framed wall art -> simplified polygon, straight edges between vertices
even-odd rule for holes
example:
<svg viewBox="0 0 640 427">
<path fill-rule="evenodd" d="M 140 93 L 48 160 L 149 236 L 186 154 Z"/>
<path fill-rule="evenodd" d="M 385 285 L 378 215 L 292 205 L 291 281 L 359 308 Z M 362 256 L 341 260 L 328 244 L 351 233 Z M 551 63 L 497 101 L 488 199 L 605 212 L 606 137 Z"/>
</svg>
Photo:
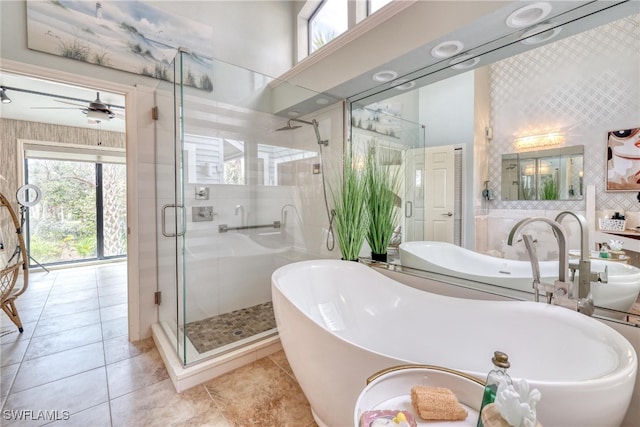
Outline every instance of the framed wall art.
<svg viewBox="0 0 640 427">
<path fill-rule="evenodd" d="M 640 191 L 640 127 L 610 131 L 607 134 L 607 164 L 606 191 Z"/>
</svg>

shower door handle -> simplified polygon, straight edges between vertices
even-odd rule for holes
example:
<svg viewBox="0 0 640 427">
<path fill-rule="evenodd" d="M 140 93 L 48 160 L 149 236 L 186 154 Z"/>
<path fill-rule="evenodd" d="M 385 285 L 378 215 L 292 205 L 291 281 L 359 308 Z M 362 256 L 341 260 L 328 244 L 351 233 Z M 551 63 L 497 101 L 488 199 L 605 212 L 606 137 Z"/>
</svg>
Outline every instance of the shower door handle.
<svg viewBox="0 0 640 427">
<path fill-rule="evenodd" d="M 184 226 L 181 232 L 169 233 L 167 233 L 166 228 L 166 209 L 169 208 L 183 208 L 183 206 L 181 205 L 171 204 L 167 204 L 162 206 L 162 211 L 161 209 L 162 217 L 161 221 L 162 225 L 162 234 L 166 237 L 174 237 L 183 236 L 184 234 Z"/>
<path fill-rule="evenodd" d="M 405 218 L 411 218 L 413 214 L 413 203 L 410 201 L 406 201 L 405 204 Z"/>
</svg>

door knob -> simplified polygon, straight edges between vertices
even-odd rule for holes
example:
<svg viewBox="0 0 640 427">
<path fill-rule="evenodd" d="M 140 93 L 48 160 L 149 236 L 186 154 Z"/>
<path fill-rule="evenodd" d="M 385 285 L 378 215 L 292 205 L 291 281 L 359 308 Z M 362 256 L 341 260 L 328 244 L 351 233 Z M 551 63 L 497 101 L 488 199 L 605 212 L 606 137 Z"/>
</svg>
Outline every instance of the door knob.
<svg viewBox="0 0 640 427">
<path fill-rule="evenodd" d="M 453 213 L 449 212 L 447 213 L 441 214 L 444 216 L 449 216 L 449 217 L 453 216 Z"/>
</svg>

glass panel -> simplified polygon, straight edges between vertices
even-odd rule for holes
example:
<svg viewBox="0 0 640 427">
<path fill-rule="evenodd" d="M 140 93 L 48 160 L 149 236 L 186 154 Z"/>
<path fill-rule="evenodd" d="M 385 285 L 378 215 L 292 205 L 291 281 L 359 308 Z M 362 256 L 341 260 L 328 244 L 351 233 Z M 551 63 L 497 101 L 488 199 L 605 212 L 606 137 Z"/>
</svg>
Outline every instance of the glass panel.
<svg viewBox="0 0 640 427">
<path fill-rule="evenodd" d="M 53 160 L 27 159 L 27 183 L 37 185 L 42 191 L 42 201 L 29 209 L 29 251 L 32 258 L 40 263 L 52 263 L 74 261 L 97 257 L 96 208 L 96 176 L 94 163 Z"/>
<path fill-rule="evenodd" d="M 385 167 L 391 176 L 397 173 L 400 179 L 397 203 L 398 213 L 398 220 L 388 248 L 388 258 L 391 263 L 398 254 L 397 249 L 401 241 L 422 240 L 424 233 L 424 175 L 425 160 L 424 156 L 425 140 L 424 128 L 419 124 L 402 118 L 402 103 L 389 100 L 382 103 L 375 103 L 364 106 L 351 104 L 351 137 L 354 153 L 365 153 L 373 147 L 378 147 L 378 154 L 387 159 Z"/>
<path fill-rule="evenodd" d="M 344 32 L 348 29 L 348 3 L 343 0 L 324 0 L 309 21 L 309 29 L 310 35 L 309 52 L 312 53 L 332 40 Z"/>
<path fill-rule="evenodd" d="M 320 117 L 303 113 L 317 107 L 321 95 L 227 63 L 211 60 L 212 91 L 190 85 L 184 77 L 192 62 L 186 52 L 176 57 L 175 84 L 161 83 L 155 93 L 161 119 L 157 121 L 156 164 L 158 224 L 158 281 L 163 300 L 159 308 L 159 320 L 184 365 L 225 353 L 274 335 L 276 331 L 271 300 L 271 275 L 276 268 L 294 261 L 338 256 L 331 253 L 328 206 L 325 199 L 325 164 L 342 155 L 342 142 L 331 140 L 331 135 L 341 134 L 343 127 L 342 104 L 333 99 L 336 108 L 324 107 Z M 327 165 L 327 174 L 335 170 Z M 331 98 L 323 95 L 324 104 Z"/>
<path fill-rule="evenodd" d="M 102 164 L 103 212 L 103 252 L 105 257 L 109 257 L 122 255 L 126 255 L 127 251 L 127 230 L 126 207 L 126 165 L 118 164 Z"/>
</svg>

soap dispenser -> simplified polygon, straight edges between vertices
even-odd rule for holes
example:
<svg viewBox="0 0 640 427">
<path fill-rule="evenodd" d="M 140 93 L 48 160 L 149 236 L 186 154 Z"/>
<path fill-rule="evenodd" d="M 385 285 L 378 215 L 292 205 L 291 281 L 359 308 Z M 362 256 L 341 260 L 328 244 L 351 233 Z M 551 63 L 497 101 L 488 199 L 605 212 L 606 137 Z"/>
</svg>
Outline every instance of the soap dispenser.
<svg viewBox="0 0 640 427">
<path fill-rule="evenodd" d="M 477 427 L 484 427 L 481 417 L 482 411 L 487 405 L 494 402 L 496 397 L 498 385 L 501 379 L 506 381 L 508 384 L 512 385 L 512 381 L 506 370 L 506 369 L 510 367 L 510 363 L 508 360 L 508 355 L 500 351 L 495 351 L 492 360 L 494 367 L 488 374 L 485 388 L 477 422 Z"/>
</svg>

